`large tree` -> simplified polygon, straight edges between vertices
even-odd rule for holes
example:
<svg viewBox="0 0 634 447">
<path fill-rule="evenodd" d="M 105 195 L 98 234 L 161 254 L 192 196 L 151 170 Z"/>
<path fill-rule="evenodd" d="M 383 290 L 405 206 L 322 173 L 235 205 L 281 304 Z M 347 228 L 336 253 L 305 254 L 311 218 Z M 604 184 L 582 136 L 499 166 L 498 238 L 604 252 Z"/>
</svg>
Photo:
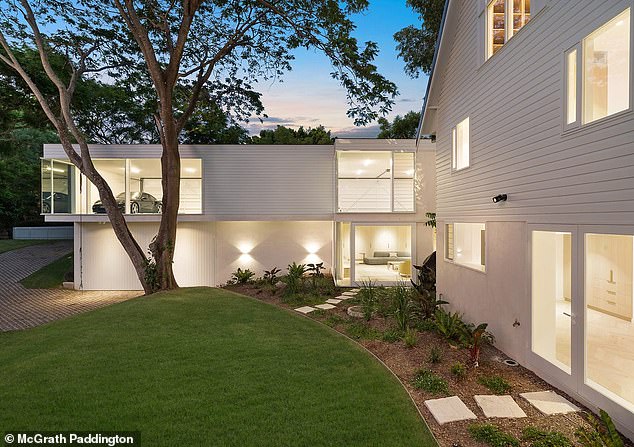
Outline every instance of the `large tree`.
<svg viewBox="0 0 634 447">
<path fill-rule="evenodd" d="M 397 115 L 391 123 L 384 117 L 379 118 L 378 121 L 380 127 L 380 131 L 377 138 L 394 139 L 408 139 L 415 138 L 420 119 L 420 112 L 410 111 L 403 116 Z"/>
<path fill-rule="evenodd" d="M 405 71 L 411 77 L 416 78 L 422 73 L 429 74 L 431 70 L 436 43 L 441 23 L 445 0 L 407 0 L 407 5 L 417 12 L 421 21 L 420 27 L 408 26 L 394 34 L 394 38 L 397 43 L 397 50 L 400 56 L 405 62 Z"/>
<path fill-rule="evenodd" d="M 260 135 L 251 137 L 251 144 L 292 144 L 323 145 L 333 144 L 334 140 L 330 132 L 326 130 L 323 126 L 305 129 L 302 125 L 297 129 L 290 128 L 278 125 L 274 130 L 268 129 L 260 131 Z"/>
<path fill-rule="evenodd" d="M 172 268 L 180 193 L 180 169 L 179 140 L 202 100 L 209 99 L 226 111 L 238 114 L 255 112 L 253 83 L 280 77 L 291 68 L 292 51 L 298 48 L 316 49 L 326 54 L 332 62 L 332 76 L 346 88 L 349 107 L 348 115 L 358 124 L 365 124 L 388 112 L 397 91 L 395 85 L 378 73 L 373 61 L 378 51 L 376 43 L 368 42 L 361 48 L 351 34 L 355 28 L 350 16 L 367 8 L 368 0 L 105 0 L 101 2 L 86 0 L 5 0 L 0 5 L 0 60 L 18 73 L 31 90 L 48 119 L 52 124 L 69 159 L 97 188 L 116 236 L 129 256 L 146 293 L 177 287 Z M 133 89 L 150 84 L 153 89 L 140 93 L 152 97 L 152 117 L 163 149 L 161 158 L 163 199 L 162 215 L 157 235 L 150 245 L 151 259 L 146 257 L 144 248 L 134 238 L 108 184 L 94 166 L 86 137 L 79 127 L 73 106 L 79 80 L 86 77 L 96 79 L 101 72 L 116 80 L 124 78 Z M 18 52 L 24 42 L 32 42 L 38 50 L 42 69 L 55 88 L 56 98 L 46 97 L 23 67 Z M 65 53 L 71 76 L 67 77 L 54 68 L 49 55 L 54 51 Z"/>
</svg>

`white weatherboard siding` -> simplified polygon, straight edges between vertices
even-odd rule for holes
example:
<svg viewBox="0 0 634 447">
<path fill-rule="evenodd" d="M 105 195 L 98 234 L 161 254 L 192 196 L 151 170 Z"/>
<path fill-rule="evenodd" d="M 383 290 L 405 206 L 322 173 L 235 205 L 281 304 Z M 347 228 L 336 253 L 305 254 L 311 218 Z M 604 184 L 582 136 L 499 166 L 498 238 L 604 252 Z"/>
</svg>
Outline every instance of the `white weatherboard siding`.
<svg viewBox="0 0 634 447">
<path fill-rule="evenodd" d="M 563 71 L 564 51 L 632 4 L 631 0 L 610 1 L 588 0 L 581 5 L 573 1 L 553 1 L 535 17 L 494 56 L 486 62 L 481 59 L 482 31 L 478 24 L 480 8 L 477 3 L 452 1 L 452 16 L 448 19 L 455 33 L 445 53 L 442 66 L 437 73 L 441 87 L 437 107 L 437 197 L 439 218 L 477 218 L 481 216 L 519 220 L 570 223 L 631 223 L 634 217 L 634 115 L 630 112 L 562 135 L 564 78 Z M 471 167 L 458 173 L 451 173 L 451 128 L 468 116 L 470 120 L 471 144 Z M 493 207 L 490 197 L 506 192 L 510 197 L 507 203 Z"/>
<path fill-rule="evenodd" d="M 333 244 L 333 222 L 217 222 L 216 271 L 216 284 L 224 283 L 231 278 L 231 274 L 238 268 L 249 269 L 255 272 L 257 276 L 262 276 L 264 271 L 276 267 L 282 270 L 283 275 L 286 271 L 287 266 L 293 262 L 302 263 L 324 262 L 325 272 L 329 272 L 332 264 Z"/>
<path fill-rule="evenodd" d="M 85 290 L 140 290 L 141 286 L 131 262 L 114 234 L 110 223 L 75 223 L 75 264 L 74 273 L 75 287 L 79 288 L 81 284 Z M 214 285 L 214 272 L 213 257 L 215 241 L 213 222 L 181 222 L 178 226 L 174 260 L 174 273 L 179 286 L 189 286 Z M 141 247 L 147 248 L 158 229 L 158 223 L 129 223 L 130 228 Z M 79 247 L 82 247 L 81 258 L 79 254 Z M 80 258 L 83 262 L 83 266 L 80 265 Z"/>
</svg>

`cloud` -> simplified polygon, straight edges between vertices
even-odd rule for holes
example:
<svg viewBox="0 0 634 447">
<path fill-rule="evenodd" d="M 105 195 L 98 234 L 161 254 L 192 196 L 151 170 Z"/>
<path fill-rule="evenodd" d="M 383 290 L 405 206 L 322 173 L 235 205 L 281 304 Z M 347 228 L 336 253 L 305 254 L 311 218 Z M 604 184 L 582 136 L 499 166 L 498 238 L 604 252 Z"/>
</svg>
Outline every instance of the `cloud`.
<svg viewBox="0 0 634 447">
<path fill-rule="evenodd" d="M 415 102 L 417 103 L 421 102 L 422 104 L 422 101 L 418 99 L 408 98 L 401 98 L 403 99 L 398 99 L 397 102 L 404 103 L 411 103 Z"/>
<path fill-rule="evenodd" d="M 351 127 L 339 129 L 332 132 L 333 136 L 341 138 L 376 138 L 380 131 L 379 125 L 370 125 L 372 126 L 360 127 Z"/>
</svg>

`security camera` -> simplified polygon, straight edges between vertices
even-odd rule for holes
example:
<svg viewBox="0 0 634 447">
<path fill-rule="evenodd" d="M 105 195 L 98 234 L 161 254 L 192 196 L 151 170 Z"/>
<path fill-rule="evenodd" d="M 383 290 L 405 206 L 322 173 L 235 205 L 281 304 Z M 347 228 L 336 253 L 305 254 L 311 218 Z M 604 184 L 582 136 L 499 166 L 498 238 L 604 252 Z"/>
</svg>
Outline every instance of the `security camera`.
<svg viewBox="0 0 634 447">
<path fill-rule="evenodd" d="M 507 194 L 500 194 L 492 198 L 492 201 L 495 203 L 507 201 Z"/>
</svg>

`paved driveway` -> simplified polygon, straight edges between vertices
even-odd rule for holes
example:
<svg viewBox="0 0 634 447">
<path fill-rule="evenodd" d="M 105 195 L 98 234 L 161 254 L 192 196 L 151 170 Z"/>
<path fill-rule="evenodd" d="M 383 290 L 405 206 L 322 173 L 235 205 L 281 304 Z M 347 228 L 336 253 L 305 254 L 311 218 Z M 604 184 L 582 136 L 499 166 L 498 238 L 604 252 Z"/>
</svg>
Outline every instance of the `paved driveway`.
<svg viewBox="0 0 634 447">
<path fill-rule="evenodd" d="M 16 250 L 0 253 L 0 332 L 24 329 L 41 325 L 45 323 L 64 318 L 126 300 L 140 294 L 142 292 L 84 291 L 78 291 L 62 289 L 27 289 L 22 286 L 19 281 L 53 261 L 72 251 L 73 247 L 72 241 L 61 241 L 48 244 L 31 246 Z"/>
</svg>

